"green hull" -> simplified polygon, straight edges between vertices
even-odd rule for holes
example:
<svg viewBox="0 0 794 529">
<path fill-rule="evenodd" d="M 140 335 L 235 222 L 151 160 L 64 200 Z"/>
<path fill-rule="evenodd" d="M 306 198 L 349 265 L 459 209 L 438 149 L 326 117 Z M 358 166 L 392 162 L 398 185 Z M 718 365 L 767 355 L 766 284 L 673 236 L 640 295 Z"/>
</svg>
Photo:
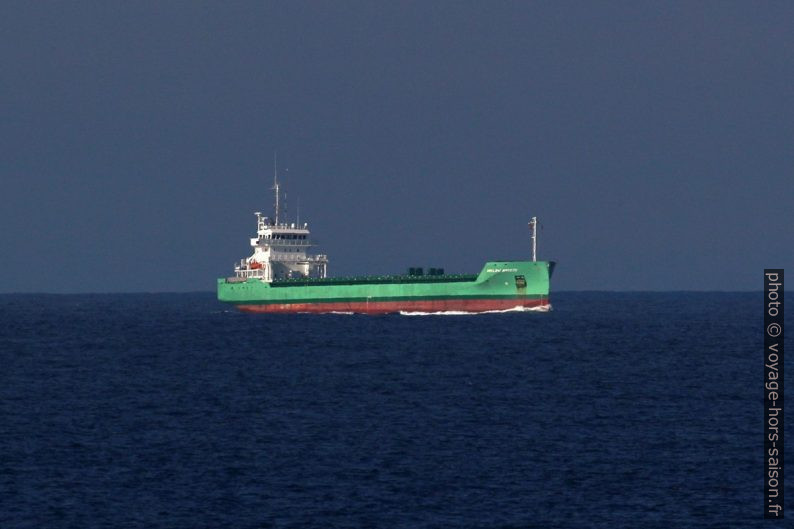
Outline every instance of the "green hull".
<svg viewBox="0 0 794 529">
<path fill-rule="evenodd" d="M 426 311 L 431 312 L 457 310 L 476 312 L 508 309 L 516 307 L 548 307 L 550 278 L 555 263 L 547 261 L 503 261 L 486 263 L 479 275 L 463 276 L 394 276 L 277 281 L 270 284 L 253 278 L 244 281 L 227 278 L 218 278 L 218 300 L 236 305 L 241 310 L 252 312 L 344 312 L 383 313 L 405 311 Z"/>
</svg>

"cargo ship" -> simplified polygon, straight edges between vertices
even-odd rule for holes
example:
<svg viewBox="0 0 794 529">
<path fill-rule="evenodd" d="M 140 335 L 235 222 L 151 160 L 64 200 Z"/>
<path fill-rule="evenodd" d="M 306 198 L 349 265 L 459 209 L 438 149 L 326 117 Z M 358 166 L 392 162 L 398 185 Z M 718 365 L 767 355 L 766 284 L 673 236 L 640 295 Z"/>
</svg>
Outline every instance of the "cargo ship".
<svg viewBox="0 0 794 529">
<path fill-rule="evenodd" d="M 256 211 L 257 235 L 249 240 L 254 252 L 234 265 L 234 275 L 217 279 L 217 295 L 219 300 L 236 306 L 240 311 L 258 313 L 363 313 L 367 314 L 464 312 L 471 313 L 513 310 L 550 310 L 549 297 L 550 279 L 555 265 L 553 261 L 537 261 L 537 218 L 533 217 L 529 223 L 532 255 L 530 260 L 509 260 L 487 261 L 478 274 L 447 274 L 443 268 L 409 268 L 406 274 L 347 277 L 328 277 L 328 255 L 311 253 L 312 245 L 308 223 L 284 222 L 280 219 L 279 182 L 274 174 L 275 207 L 273 218 Z"/>
</svg>

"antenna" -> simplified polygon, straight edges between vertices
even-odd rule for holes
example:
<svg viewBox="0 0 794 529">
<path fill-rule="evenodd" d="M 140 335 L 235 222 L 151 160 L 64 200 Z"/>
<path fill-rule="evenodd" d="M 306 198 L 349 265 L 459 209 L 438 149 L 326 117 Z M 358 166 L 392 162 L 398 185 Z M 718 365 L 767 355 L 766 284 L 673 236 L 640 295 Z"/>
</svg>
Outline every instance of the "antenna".
<svg viewBox="0 0 794 529">
<path fill-rule="evenodd" d="M 296 225 L 300 226 L 300 208 L 299 197 L 296 197 Z"/>
<path fill-rule="evenodd" d="M 277 151 L 274 151 L 274 185 L 272 189 L 275 191 L 275 217 L 274 215 L 275 224 L 278 225 L 279 221 L 279 186 L 277 178 Z"/>
<path fill-rule="evenodd" d="M 529 223 L 530 230 L 531 234 L 532 246 L 532 260 L 533 262 L 537 261 L 537 217 L 532 217 Z"/>
</svg>

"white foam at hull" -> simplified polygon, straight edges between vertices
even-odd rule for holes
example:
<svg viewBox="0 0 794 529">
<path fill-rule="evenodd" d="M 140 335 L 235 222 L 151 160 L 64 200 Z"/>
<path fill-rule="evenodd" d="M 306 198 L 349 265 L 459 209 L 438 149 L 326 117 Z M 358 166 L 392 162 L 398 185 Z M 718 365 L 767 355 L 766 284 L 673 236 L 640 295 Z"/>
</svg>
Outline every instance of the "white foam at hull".
<svg viewBox="0 0 794 529">
<path fill-rule="evenodd" d="M 427 312 L 401 311 L 399 313 L 400 315 L 409 316 L 425 316 L 429 315 L 433 316 L 440 315 L 466 315 L 489 314 L 499 313 L 522 312 L 549 312 L 552 308 L 550 304 L 548 305 L 533 307 L 528 307 L 518 306 L 506 309 L 482 311 L 478 312 L 462 311 L 449 311 Z"/>
</svg>

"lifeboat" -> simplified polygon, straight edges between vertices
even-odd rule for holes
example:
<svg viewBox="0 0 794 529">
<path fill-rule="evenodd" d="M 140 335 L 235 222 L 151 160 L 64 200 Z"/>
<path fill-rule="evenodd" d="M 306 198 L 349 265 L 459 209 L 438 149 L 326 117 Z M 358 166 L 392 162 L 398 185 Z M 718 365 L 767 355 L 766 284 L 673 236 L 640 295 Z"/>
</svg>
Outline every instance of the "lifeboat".
<svg viewBox="0 0 794 529">
<path fill-rule="evenodd" d="M 249 268 L 253 270 L 262 268 L 262 263 L 255 261 L 251 261 L 249 264 Z"/>
</svg>

